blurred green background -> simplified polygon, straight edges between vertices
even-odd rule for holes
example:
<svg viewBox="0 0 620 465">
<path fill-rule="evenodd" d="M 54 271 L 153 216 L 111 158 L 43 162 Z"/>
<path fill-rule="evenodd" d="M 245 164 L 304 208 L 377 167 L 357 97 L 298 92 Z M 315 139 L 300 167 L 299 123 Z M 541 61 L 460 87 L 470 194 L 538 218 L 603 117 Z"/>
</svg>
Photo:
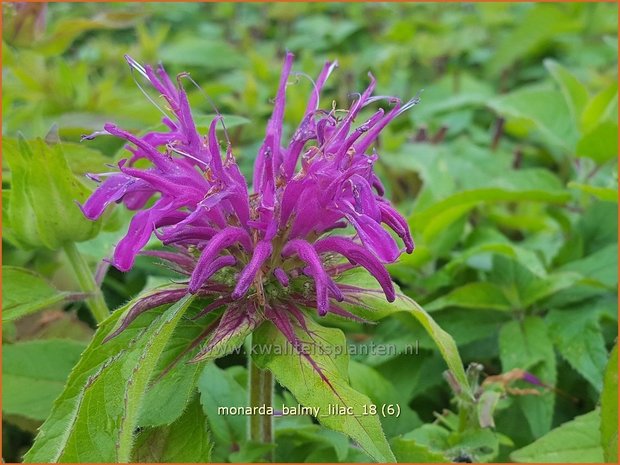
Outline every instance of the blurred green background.
<svg viewBox="0 0 620 465">
<path fill-rule="evenodd" d="M 392 198 L 411 224 L 417 249 L 389 269 L 403 290 L 425 307 L 456 340 L 466 362 L 480 362 L 489 376 L 521 367 L 562 391 L 546 390 L 541 396 L 509 395 L 498 405 L 493 452 L 479 452 L 478 460 L 509 461 L 511 452 L 533 442 L 554 427 L 594 408 L 601 392 L 608 353 L 617 335 L 617 58 L 618 6 L 612 3 L 584 4 L 468 4 L 348 3 L 204 4 L 194 3 L 96 4 L 62 3 L 24 7 L 3 3 L 3 137 L 61 139 L 70 168 L 77 175 L 108 170 L 104 165 L 122 157 L 121 142 L 109 137 L 78 145 L 80 136 L 99 129 L 108 120 L 136 133 L 159 124 L 161 113 L 141 94 L 122 55 L 128 54 L 140 62 L 163 62 L 171 75 L 186 70 L 203 89 L 187 88 L 198 120 L 206 123 L 213 112 L 204 90 L 225 116 L 239 163 L 248 176 L 270 114 L 285 49 L 295 52 L 297 74 L 287 92 L 286 128 L 290 133 L 301 117 L 312 85 L 301 73 L 315 77 L 326 59 L 341 63 L 325 89 L 321 105 L 329 109 L 334 99 L 342 109 L 368 83 L 368 70 L 378 78 L 377 94 L 410 98 L 422 89 L 422 102 L 388 127 L 378 142 L 379 174 Z M 3 325 L 3 344 L 22 350 L 4 349 L 5 377 L 15 376 L 3 398 L 3 457 L 15 462 L 30 445 L 36 427 L 44 420 L 83 344 L 92 336 L 94 324 L 82 305 L 70 302 Z M 451 407 L 449 386 L 442 379 L 443 362 L 414 319 L 402 314 L 374 327 L 330 322 L 344 327 L 354 343 L 420 344 L 419 355 L 357 356 L 350 373 L 353 386 L 378 402 L 398 402 L 406 411 L 400 418 L 383 418 L 387 438 L 401 435 L 425 444 L 420 425 L 435 421 L 434 413 Z M 11 190 L 11 174 L 3 159 L 3 264 L 33 269 L 60 290 L 78 288 L 61 254 L 48 250 L 20 248 L 5 214 Z M 290 425 L 278 423 L 278 458 L 286 461 L 365 460 L 352 448 L 342 450 L 342 436 L 313 430 L 301 438 Z M 104 295 L 112 308 L 164 277 L 164 271 L 141 257 L 130 274 L 109 270 L 103 282 Z M 35 359 L 33 341 L 62 339 L 66 344 L 50 382 L 42 384 L 38 404 L 13 394 L 29 388 L 20 369 L 53 363 Z M 125 231 L 128 218 L 120 209 L 109 218 L 100 236 L 79 245 L 95 267 Z M 233 357 L 217 362 L 228 383 L 243 378 L 242 359 Z M 251 451 L 235 449 L 216 449 L 218 460 L 252 460 Z M 239 384 L 222 388 L 222 397 L 246 388 Z M 449 457 L 468 445 L 451 444 Z"/>
</svg>

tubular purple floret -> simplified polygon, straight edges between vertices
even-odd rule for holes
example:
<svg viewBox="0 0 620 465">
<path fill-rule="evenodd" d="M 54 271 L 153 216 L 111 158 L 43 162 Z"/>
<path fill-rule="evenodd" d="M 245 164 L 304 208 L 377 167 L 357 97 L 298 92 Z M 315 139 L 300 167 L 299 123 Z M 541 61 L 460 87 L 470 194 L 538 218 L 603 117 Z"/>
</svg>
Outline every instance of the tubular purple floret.
<svg viewBox="0 0 620 465">
<path fill-rule="evenodd" d="M 357 264 L 363 267 L 377 280 L 384 292 L 388 301 L 393 302 L 395 299 L 395 292 L 392 281 L 387 271 L 381 262 L 370 251 L 355 243 L 350 239 L 342 237 L 332 236 L 320 240 L 315 243 L 315 248 L 318 253 L 335 252 L 345 257 L 353 264 Z"/>
<path fill-rule="evenodd" d="M 280 267 L 276 267 L 273 272 L 274 275 L 280 284 L 284 287 L 288 287 L 289 283 L 289 278 L 285 271 L 281 268 Z"/>
<path fill-rule="evenodd" d="M 271 242 L 261 241 L 256 244 L 253 255 L 249 262 L 239 275 L 237 284 L 232 294 L 232 298 L 236 300 L 242 297 L 247 292 L 260 269 L 265 262 L 271 255 L 273 247 L 272 247 Z"/>
<path fill-rule="evenodd" d="M 210 277 L 223 268 L 235 265 L 236 261 L 235 257 L 228 255 L 220 256 L 207 263 L 206 262 L 201 265 L 200 260 L 191 276 L 189 287 L 189 293 L 196 294 L 202 286 Z"/>
</svg>

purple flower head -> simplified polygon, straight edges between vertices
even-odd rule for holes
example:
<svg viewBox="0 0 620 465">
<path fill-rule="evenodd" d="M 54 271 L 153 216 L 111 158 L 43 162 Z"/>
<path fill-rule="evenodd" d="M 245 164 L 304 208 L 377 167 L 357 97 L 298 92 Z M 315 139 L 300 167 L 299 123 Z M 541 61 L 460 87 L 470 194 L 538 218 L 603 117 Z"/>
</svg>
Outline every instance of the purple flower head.
<svg viewBox="0 0 620 465">
<path fill-rule="evenodd" d="M 133 308 L 124 319 L 120 331 L 143 311 L 178 299 L 186 292 L 214 299 L 200 315 L 227 307 L 208 335 L 210 347 L 241 327 L 252 328 L 269 318 L 296 347 L 292 326 L 305 324 L 300 308 L 315 307 L 320 315 L 332 314 L 356 318 L 337 304 L 353 291 L 339 286 L 336 278 L 343 270 L 362 266 L 377 280 L 389 301 L 395 300 L 395 290 L 384 264 L 395 261 L 404 250 L 410 254 L 415 247 L 406 221 L 383 196 L 383 188 L 372 168 L 378 157 L 371 148 L 384 126 L 418 102 L 417 97 L 405 103 L 393 97 L 372 97 L 376 79 L 369 73 L 370 83 L 346 111 L 319 109 L 319 94 L 337 63 L 326 63 L 315 82 L 303 118 L 289 140 L 284 139 L 283 124 L 287 85 L 293 64 L 293 54 L 287 53 L 266 135 L 255 162 L 251 193 L 236 163 L 230 142 L 221 148 L 216 131 L 223 121 L 219 116 L 213 120 L 206 136 L 198 133 L 182 82 L 185 74 L 180 74 L 174 83 L 162 67 L 142 66 L 128 57 L 131 68 L 141 74 L 161 94 L 173 116 L 162 119 L 168 130 L 135 136 L 111 124 L 86 139 L 107 133 L 125 140 L 131 156 L 118 164 L 118 172 L 110 173 L 81 208 L 89 219 L 97 219 L 113 201 L 136 211 L 125 236 L 116 246 L 112 264 L 121 271 L 128 271 L 153 234 L 172 250 L 142 252 L 165 260 L 188 278 L 186 284 L 172 290 L 152 293 Z M 361 125 L 355 120 L 364 107 L 379 100 L 387 100 L 391 107 L 388 112 L 380 109 Z M 394 236 L 399 237 L 405 247 L 399 246 Z"/>
</svg>

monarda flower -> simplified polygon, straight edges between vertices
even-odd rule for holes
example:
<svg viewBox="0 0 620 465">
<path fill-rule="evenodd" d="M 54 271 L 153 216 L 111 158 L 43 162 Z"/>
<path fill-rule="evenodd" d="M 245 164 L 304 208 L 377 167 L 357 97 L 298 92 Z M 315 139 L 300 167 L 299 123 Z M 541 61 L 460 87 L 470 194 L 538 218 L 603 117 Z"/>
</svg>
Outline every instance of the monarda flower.
<svg viewBox="0 0 620 465">
<path fill-rule="evenodd" d="M 319 109 L 319 94 L 338 63 L 326 63 L 315 82 L 302 120 L 288 141 L 283 141 L 283 120 L 287 87 L 294 56 L 287 52 L 267 133 L 255 161 L 251 194 L 247 182 L 237 166 L 230 142 L 222 149 L 215 130 L 223 122 L 220 115 L 211 122 L 207 136 L 198 133 L 181 80 L 188 74 L 180 74 L 174 83 L 162 67 L 142 66 L 127 56 L 131 69 L 137 71 L 160 93 L 174 117 L 162 119 L 168 130 L 137 136 L 110 124 L 85 140 L 105 133 L 126 140 L 130 157 L 118 163 L 118 172 L 90 176 L 101 184 L 81 208 L 88 218 L 96 220 L 113 201 L 136 211 L 125 237 L 117 244 L 112 262 L 120 271 L 130 270 L 138 253 L 162 258 L 188 279 L 180 286 L 153 292 L 130 308 L 109 338 L 119 333 L 144 311 L 177 301 L 188 292 L 211 300 L 196 318 L 225 308 L 215 322 L 209 325 L 192 347 L 209 338 L 193 360 L 205 359 L 218 344 L 241 332 L 249 332 L 269 319 L 296 349 L 301 345 L 294 328 L 305 328 L 307 308 L 315 308 L 320 316 L 330 314 L 360 320 L 340 303 L 358 303 L 366 290 L 338 283 L 339 273 L 362 266 L 378 281 L 388 301 L 395 300 L 395 290 L 384 264 L 394 262 L 404 250 L 410 254 L 415 247 L 406 221 L 384 197 L 384 188 L 372 169 L 378 157 L 372 147 L 385 125 L 418 102 L 417 97 L 403 104 L 397 97 L 372 96 L 376 79 L 369 73 L 370 83 L 346 111 Z M 356 124 L 356 118 L 365 106 L 383 100 L 392 106 L 387 112 L 380 108 L 362 124 Z M 153 234 L 170 250 L 142 251 Z M 405 244 L 399 247 L 395 235 Z"/>
</svg>

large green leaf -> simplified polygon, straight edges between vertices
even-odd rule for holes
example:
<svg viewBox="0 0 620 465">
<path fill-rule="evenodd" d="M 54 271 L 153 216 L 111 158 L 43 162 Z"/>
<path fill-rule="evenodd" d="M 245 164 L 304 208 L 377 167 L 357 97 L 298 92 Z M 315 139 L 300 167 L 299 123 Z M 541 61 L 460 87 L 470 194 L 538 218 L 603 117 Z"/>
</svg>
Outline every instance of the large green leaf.
<svg viewBox="0 0 620 465">
<path fill-rule="evenodd" d="M 604 461 L 600 440 L 599 426 L 600 422 L 600 412 L 596 410 L 578 417 L 572 421 L 565 423 L 534 442 L 512 453 L 510 457 L 516 462 L 529 463 L 600 463 Z"/>
<path fill-rule="evenodd" d="M 493 268 L 489 279 L 501 289 L 514 310 L 523 310 L 529 308 L 535 303 L 573 285 L 583 279 L 578 272 L 558 272 L 548 275 L 536 275 L 516 260 L 502 255 L 495 255 L 492 260 Z"/>
<path fill-rule="evenodd" d="M 2 386 L 2 410 L 4 414 L 18 415 L 35 420 L 44 420 L 50 413 L 53 402 L 62 391 L 71 370 L 76 363 L 85 347 L 85 343 L 66 339 L 46 339 L 3 345 Z"/>
<path fill-rule="evenodd" d="M 500 330 L 499 339 L 500 356 L 503 372 L 507 372 L 513 369 L 520 369 L 528 371 L 538 377 L 543 383 L 554 386 L 556 380 L 556 363 L 554 349 L 547 332 L 547 328 L 543 320 L 539 317 L 528 316 L 521 321 L 512 321 L 504 325 Z M 538 437 L 548 432 L 551 427 L 555 400 L 554 392 L 546 391 L 537 396 L 529 395 L 520 397 L 518 401 L 534 436 Z"/>
<path fill-rule="evenodd" d="M 603 391 L 601 397 L 601 426 L 600 430 L 601 436 L 601 442 L 606 462 L 616 463 L 618 460 L 618 349 L 617 343 L 611 354 L 605 373 Z"/>
<path fill-rule="evenodd" d="M 253 360 L 260 368 L 271 370 L 279 383 L 291 391 L 301 404 L 319 409 L 318 420 L 327 427 L 346 434 L 356 441 L 369 456 L 379 462 L 394 462 L 395 460 L 381 427 L 378 416 L 369 414 L 368 406 L 372 404 L 370 399 L 351 388 L 348 382 L 348 357 L 344 334 L 338 329 L 326 328 L 308 319 L 307 325 L 311 336 L 299 327 L 294 331 L 314 363 L 314 367 L 307 357 L 297 353 L 281 332 L 271 322 L 266 322 L 257 329 L 253 336 Z M 351 409 L 349 413 L 335 414 L 329 410 L 330 406 L 347 409 Z M 328 380 L 329 385 L 317 370 L 317 366 Z"/>
<path fill-rule="evenodd" d="M 82 295 L 57 290 L 42 277 L 28 269 L 10 266 L 2 266 L 3 287 L 2 294 L 2 321 L 11 321 L 26 315 L 58 305 L 69 299 L 77 298 Z"/>
<path fill-rule="evenodd" d="M 489 282 L 473 282 L 454 289 L 445 295 L 425 305 L 426 311 L 433 311 L 452 306 L 475 309 L 489 309 L 503 311 L 509 311 L 512 307 L 499 286 Z"/>
<path fill-rule="evenodd" d="M 618 123 L 611 121 L 604 121 L 582 136 L 577 142 L 576 151 L 576 155 L 580 157 L 588 157 L 599 163 L 604 163 L 616 159 L 618 155 Z"/>
<path fill-rule="evenodd" d="M 207 424 L 206 419 L 197 396 L 188 406 L 184 413 L 172 425 L 153 428 L 148 428 L 137 435 L 134 451 L 132 455 L 132 461 L 152 463 L 210 463 L 211 450 L 213 446 Z"/>
<path fill-rule="evenodd" d="M 248 400 L 245 386 L 240 385 L 228 370 L 219 369 L 214 363 L 208 363 L 204 367 L 198 380 L 198 385 L 201 403 L 206 414 L 214 436 L 217 441 L 217 445 L 224 444 L 231 448 L 233 444 L 238 444 L 244 442 L 246 438 L 246 426 L 247 420 L 244 416 L 236 415 L 221 415 L 218 411 L 218 407 L 247 406 Z"/>
<path fill-rule="evenodd" d="M 573 151 L 577 138 L 576 125 L 571 116 L 569 107 L 560 91 L 536 86 L 528 88 L 521 88 L 510 93 L 493 99 L 489 102 L 489 106 L 504 118 L 511 118 L 516 121 L 525 121 L 534 128 L 550 143 L 566 150 Z"/>
<path fill-rule="evenodd" d="M 365 319 L 372 321 L 377 321 L 394 314 L 401 312 L 406 312 L 415 318 L 422 326 L 435 343 L 451 371 L 460 385 L 465 396 L 471 395 L 466 375 L 463 368 L 463 364 L 454 341 L 450 335 L 440 328 L 430 315 L 412 299 L 397 290 L 396 300 L 391 303 L 387 301 L 383 292 L 375 280 L 365 270 L 357 268 L 342 274 L 337 278 L 337 282 L 342 285 L 350 286 L 353 290 L 345 292 L 346 300 L 338 305 Z"/>
<path fill-rule="evenodd" d="M 553 308 L 546 317 L 546 321 L 549 328 L 549 334 L 560 354 L 600 392 L 603 386 L 603 374 L 607 359 L 607 351 L 599 323 L 601 313 L 591 303 L 574 308 L 558 310 Z"/>
<path fill-rule="evenodd" d="M 169 425 L 181 415 L 194 394 L 197 380 L 202 365 L 188 363 L 197 350 L 187 350 L 201 334 L 215 316 L 211 315 L 197 322 L 186 318 L 179 322 L 174 337 L 168 342 L 158 362 L 141 410 L 138 423 L 140 427 Z M 156 404 L 158 408 L 151 408 Z"/>
<path fill-rule="evenodd" d="M 570 199 L 570 195 L 561 185 L 556 177 L 547 171 L 536 169 L 529 169 L 512 172 L 510 176 L 493 178 L 488 180 L 488 186 L 462 190 L 448 196 L 420 211 L 416 211 L 409 219 L 410 225 L 425 224 L 446 210 L 460 206 L 470 205 L 474 206 L 483 203 L 493 203 L 511 201 L 519 202 L 528 201 L 540 201 L 552 203 L 563 203 Z"/>
<path fill-rule="evenodd" d="M 589 99 L 588 91 L 585 87 L 570 71 L 554 60 L 548 59 L 544 61 L 544 65 L 558 84 L 570 110 L 571 115 L 574 121 L 578 122 L 585 106 Z"/>
<path fill-rule="evenodd" d="M 91 343 L 72 372 L 65 390 L 56 401 L 52 413 L 41 428 L 33 446 L 23 459 L 27 462 L 129 461 L 134 429 L 137 425 L 139 412 L 147 390 L 147 386 L 160 356 L 180 319 L 191 302 L 191 297 L 186 297 L 160 315 L 155 311 L 147 312 L 116 337 L 106 343 L 102 343 L 107 334 L 111 332 L 124 309 L 114 312 L 100 327 Z"/>
</svg>

